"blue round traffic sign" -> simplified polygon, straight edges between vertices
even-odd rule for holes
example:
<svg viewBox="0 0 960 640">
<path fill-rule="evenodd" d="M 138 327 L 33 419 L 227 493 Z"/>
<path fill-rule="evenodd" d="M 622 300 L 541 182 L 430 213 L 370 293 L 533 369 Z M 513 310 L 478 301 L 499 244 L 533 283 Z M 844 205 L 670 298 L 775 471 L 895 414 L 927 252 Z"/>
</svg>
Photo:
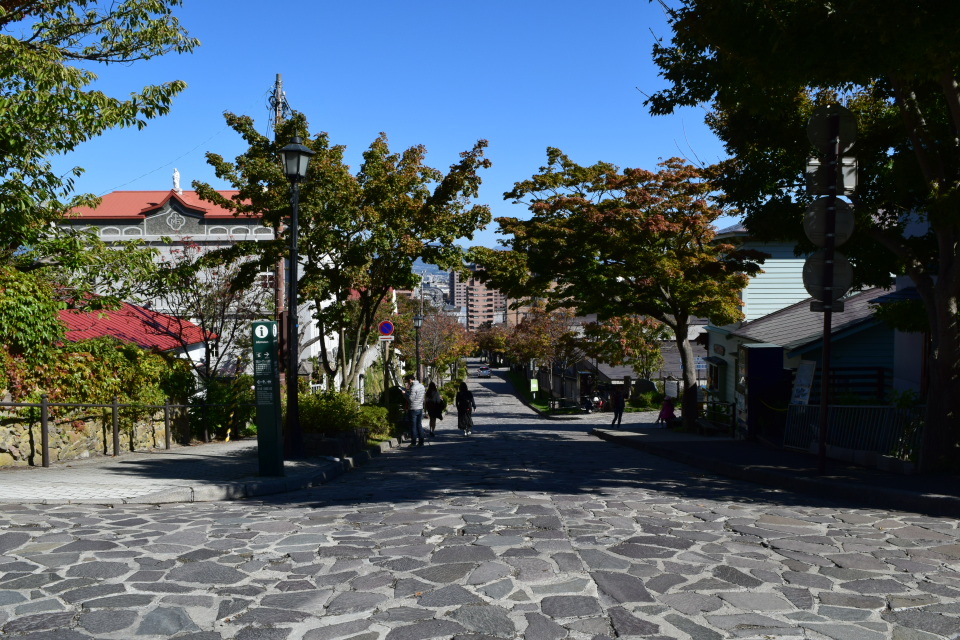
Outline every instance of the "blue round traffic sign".
<svg viewBox="0 0 960 640">
<path fill-rule="evenodd" d="M 379 325 L 379 333 L 384 336 L 389 336 L 393 334 L 394 330 L 394 324 L 388 320 L 383 320 Z"/>
</svg>

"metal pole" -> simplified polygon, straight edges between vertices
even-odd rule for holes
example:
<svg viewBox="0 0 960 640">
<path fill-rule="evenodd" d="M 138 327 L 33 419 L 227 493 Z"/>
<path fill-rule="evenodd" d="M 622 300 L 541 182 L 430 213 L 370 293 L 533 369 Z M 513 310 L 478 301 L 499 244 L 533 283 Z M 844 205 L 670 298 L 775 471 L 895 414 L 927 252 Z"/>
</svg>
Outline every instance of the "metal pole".
<svg viewBox="0 0 960 640">
<path fill-rule="evenodd" d="M 415 327 L 416 361 L 416 365 L 417 379 L 421 381 L 421 377 L 420 373 L 421 369 L 421 352 L 420 331 L 420 327 Z"/>
<path fill-rule="evenodd" d="M 169 399 L 166 398 L 164 408 L 165 439 L 165 449 L 171 449 L 172 443 L 172 439 L 170 419 L 170 414 Z"/>
<path fill-rule="evenodd" d="M 832 326 L 835 244 L 836 209 L 839 156 L 840 152 L 840 115 L 832 115 L 830 119 L 830 132 L 831 146 L 826 160 L 833 176 L 828 185 L 828 194 L 824 250 L 823 294 L 824 316 L 822 344 L 821 385 L 819 416 L 818 457 L 818 473 L 823 476 L 826 472 L 827 436 L 828 432 Z"/>
<path fill-rule="evenodd" d="M 383 340 L 381 343 L 383 347 L 383 354 L 382 358 L 384 369 L 384 377 L 383 381 L 384 385 L 382 400 L 384 406 L 388 406 L 389 402 L 390 377 L 389 364 L 389 349 L 387 340 Z"/>
<path fill-rule="evenodd" d="M 285 440 L 287 458 L 298 458 L 303 456 L 303 442 L 299 419 L 298 378 L 298 363 L 299 359 L 298 336 L 298 215 L 300 188 L 298 183 L 295 179 L 292 183 L 291 202 L 292 206 L 290 230 L 290 256 L 287 311 L 288 323 L 287 349 L 289 357 L 287 371 L 287 436 Z"/>
<path fill-rule="evenodd" d="M 119 408 L 118 397 L 114 395 L 112 406 L 112 425 L 113 447 L 113 457 L 119 456 L 120 443 L 119 436 Z"/>
<path fill-rule="evenodd" d="M 419 343 L 420 335 L 420 328 L 418 327 L 416 332 L 417 342 L 417 379 L 422 382 L 424 381 L 424 373 L 421 369 L 420 342 Z M 424 319 L 424 293 L 423 284 L 426 272 L 427 271 L 421 271 L 420 292 L 420 312 L 421 324 Z"/>
<path fill-rule="evenodd" d="M 48 394 L 41 394 L 41 444 L 42 466 L 49 467 L 49 433 L 48 420 L 49 416 L 48 403 Z"/>
</svg>

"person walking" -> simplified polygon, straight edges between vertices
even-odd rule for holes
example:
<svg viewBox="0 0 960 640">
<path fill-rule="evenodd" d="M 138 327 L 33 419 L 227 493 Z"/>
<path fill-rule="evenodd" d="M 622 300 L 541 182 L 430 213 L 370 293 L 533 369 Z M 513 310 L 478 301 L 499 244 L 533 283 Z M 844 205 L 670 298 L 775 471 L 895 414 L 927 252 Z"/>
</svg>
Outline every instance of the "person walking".
<svg viewBox="0 0 960 640">
<path fill-rule="evenodd" d="M 476 409 L 476 405 L 473 394 L 467 387 L 466 382 L 461 382 L 455 398 L 455 404 L 458 414 L 458 428 L 466 435 L 471 435 L 473 426 L 472 414 Z"/>
<path fill-rule="evenodd" d="M 616 425 L 618 429 L 622 422 L 623 413 L 625 409 L 625 397 L 622 391 L 618 388 L 614 388 L 611 393 L 611 407 L 613 414 L 613 419 L 611 425 Z"/>
<path fill-rule="evenodd" d="M 416 378 L 415 374 L 408 374 L 405 376 L 406 388 L 406 395 L 411 432 L 411 447 L 424 445 L 424 437 L 422 421 L 425 395 L 425 388 Z"/>
<path fill-rule="evenodd" d="M 438 390 L 435 382 L 431 381 L 427 389 L 424 404 L 424 408 L 429 418 L 429 433 L 431 437 L 435 437 L 436 422 L 442 419 L 444 411 L 446 407 L 446 402 Z"/>
</svg>

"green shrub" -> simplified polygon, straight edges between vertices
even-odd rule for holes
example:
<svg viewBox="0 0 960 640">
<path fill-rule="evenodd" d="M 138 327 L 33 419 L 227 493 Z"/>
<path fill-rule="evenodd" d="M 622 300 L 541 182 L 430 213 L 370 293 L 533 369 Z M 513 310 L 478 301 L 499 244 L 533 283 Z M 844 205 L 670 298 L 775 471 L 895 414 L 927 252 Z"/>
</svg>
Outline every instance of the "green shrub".
<svg viewBox="0 0 960 640">
<path fill-rule="evenodd" d="M 629 406 L 639 409 L 659 409 L 663 401 L 664 394 L 658 391 L 647 391 L 634 394 L 629 401 Z"/>
<path fill-rule="evenodd" d="M 379 440 L 383 440 L 391 437 L 392 425 L 388 417 L 389 413 L 387 407 L 372 405 L 364 405 L 359 407 L 359 412 L 356 427 L 368 430 L 368 437 Z"/>
<path fill-rule="evenodd" d="M 351 433 L 359 429 L 366 429 L 370 438 L 383 439 L 390 437 L 393 426 L 389 416 L 390 412 L 387 407 L 372 405 L 361 405 L 352 394 L 336 391 L 323 391 L 318 393 L 301 395 L 299 399 L 300 421 L 302 430 L 306 433 L 315 433 L 331 435 L 342 433 Z"/>
<path fill-rule="evenodd" d="M 255 397 L 252 388 L 254 379 L 250 376 L 240 376 L 234 379 L 219 379 L 211 380 L 198 404 L 212 406 L 196 406 L 191 411 L 191 427 L 193 435 L 198 438 L 204 434 L 205 429 L 214 434 L 216 439 L 226 439 L 228 435 L 235 438 L 241 437 L 250 432 L 249 425 L 255 421 L 256 417 Z"/>
<path fill-rule="evenodd" d="M 360 405 L 352 394 L 335 391 L 322 391 L 318 393 L 301 395 L 299 399 L 300 424 L 304 433 L 322 433 L 326 434 L 353 431 L 358 425 L 360 418 Z"/>
<path fill-rule="evenodd" d="M 441 395 L 447 402 L 448 410 L 455 405 L 455 397 L 459 389 L 459 385 L 463 380 L 459 379 L 455 379 L 444 384 L 440 390 Z"/>
</svg>

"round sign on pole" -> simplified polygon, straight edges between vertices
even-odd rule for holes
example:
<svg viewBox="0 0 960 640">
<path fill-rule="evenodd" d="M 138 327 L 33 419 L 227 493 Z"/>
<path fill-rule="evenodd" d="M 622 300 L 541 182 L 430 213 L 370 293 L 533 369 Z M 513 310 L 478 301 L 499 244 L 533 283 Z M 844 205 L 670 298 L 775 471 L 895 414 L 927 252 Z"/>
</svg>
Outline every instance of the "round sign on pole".
<svg viewBox="0 0 960 640">
<path fill-rule="evenodd" d="M 803 226 L 806 235 L 817 247 L 826 247 L 827 210 L 830 198 L 825 197 L 817 200 L 807 207 L 804 215 Z M 854 232 L 854 221 L 853 210 L 846 201 L 835 199 L 835 213 L 834 246 L 838 246 L 846 242 Z"/>
<path fill-rule="evenodd" d="M 832 302 L 841 299 L 852 285 L 854 277 L 853 267 L 842 253 L 834 252 L 832 292 L 828 296 L 823 286 L 823 276 L 825 272 L 825 252 L 821 249 L 806 259 L 803 268 L 802 277 L 805 289 L 812 297 L 825 302 Z"/>
<path fill-rule="evenodd" d="M 807 133 L 810 142 L 825 152 L 829 152 L 832 142 L 830 120 L 835 117 L 839 118 L 840 153 L 844 153 L 854 145 L 857 135 L 857 125 L 856 118 L 851 111 L 838 104 L 826 104 L 817 108 L 808 120 Z"/>
<path fill-rule="evenodd" d="M 380 335 L 385 336 L 389 336 L 393 334 L 394 330 L 394 325 L 390 320 L 385 320 L 378 324 L 380 325 L 378 326 Z"/>
</svg>

